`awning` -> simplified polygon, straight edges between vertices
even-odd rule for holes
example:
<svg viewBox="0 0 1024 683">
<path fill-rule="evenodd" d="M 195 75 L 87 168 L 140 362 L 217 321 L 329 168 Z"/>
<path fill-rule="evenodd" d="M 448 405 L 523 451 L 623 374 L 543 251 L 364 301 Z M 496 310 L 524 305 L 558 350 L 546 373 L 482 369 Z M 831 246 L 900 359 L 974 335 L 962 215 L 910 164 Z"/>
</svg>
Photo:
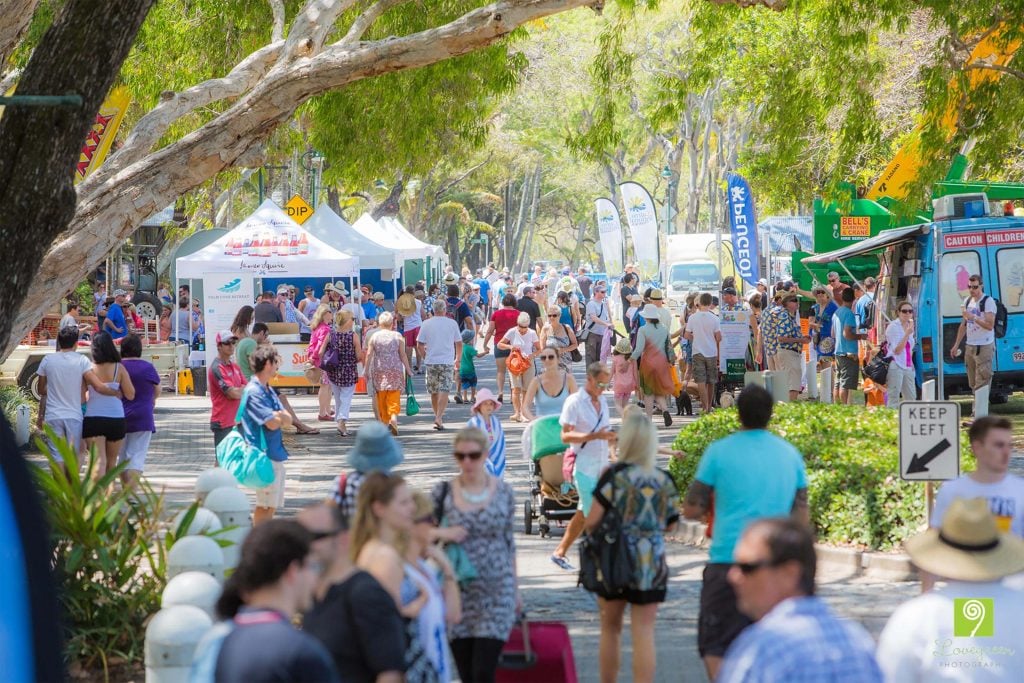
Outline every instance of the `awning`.
<svg viewBox="0 0 1024 683">
<path fill-rule="evenodd" d="M 930 224 L 922 224 L 913 226 L 885 230 L 877 235 L 840 249 L 821 254 L 817 254 L 801 259 L 802 264 L 823 264 L 840 261 L 859 255 L 864 255 L 878 251 L 890 245 L 928 233 L 930 229 Z"/>
</svg>

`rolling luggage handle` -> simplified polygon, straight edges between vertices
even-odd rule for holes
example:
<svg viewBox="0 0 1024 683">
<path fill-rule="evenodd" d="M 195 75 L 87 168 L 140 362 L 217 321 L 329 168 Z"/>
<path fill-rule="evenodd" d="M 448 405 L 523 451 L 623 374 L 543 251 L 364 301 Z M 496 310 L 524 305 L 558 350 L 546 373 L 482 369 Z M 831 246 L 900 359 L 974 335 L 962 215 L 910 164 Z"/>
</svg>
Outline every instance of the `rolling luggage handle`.
<svg viewBox="0 0 1024 683">
<path fill-rule="evenodd" d="M 502 652 L 499 658 L 498 668 L 509 670 L 524 670 L 532 667 L 537 664 L 537 659 L 531 647 L 529 631 L 529 622 L 524 612 L 519 618 L 523 641 L 523 653 L 510 653 Z"/>
</svg>

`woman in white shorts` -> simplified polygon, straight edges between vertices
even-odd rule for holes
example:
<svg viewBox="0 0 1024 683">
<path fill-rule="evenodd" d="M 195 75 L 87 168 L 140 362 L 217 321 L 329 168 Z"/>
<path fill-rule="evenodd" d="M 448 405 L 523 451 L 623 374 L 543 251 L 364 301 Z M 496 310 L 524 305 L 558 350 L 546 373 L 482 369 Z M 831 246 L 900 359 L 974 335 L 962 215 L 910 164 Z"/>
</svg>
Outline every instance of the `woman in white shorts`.
<svg viewBox="0 0 1024 683">
<path fill-rule="evenodd" d="M 517 422 L 526 421 L 522 414 L 522 404 L 525 393 L 535 375 L 534 358 L 540 351 L 540 344 L 538 334 L 530 326 L 530 317 L 528 313 L 524 312 L 517 317 L 517 326 L 509 329 L 496 346 L 499 350 L 510 351 L 517 349 L 529 362 L 528 367 L 525 372 L 517 375 L 511 372 L 513 410 L 512 421 Z"/>
</svg>

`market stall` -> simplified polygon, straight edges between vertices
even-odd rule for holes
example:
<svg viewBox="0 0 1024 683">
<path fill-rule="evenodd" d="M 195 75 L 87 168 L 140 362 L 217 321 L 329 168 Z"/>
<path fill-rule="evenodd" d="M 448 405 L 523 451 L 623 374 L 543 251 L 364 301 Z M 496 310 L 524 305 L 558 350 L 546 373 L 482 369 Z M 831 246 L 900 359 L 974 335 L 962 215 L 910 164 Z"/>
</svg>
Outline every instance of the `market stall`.
<svg viewBox="0 0 1024 683">
<path fill-rule="evenodd" d="M 205 328 L 211 340 L 200 353 L 208 367 L 217 354 L 212 339 L 217 330 L 228 329 L 241 306 L 254 304 L 264 278 L 303 277 L 348 278 L 351 284 L 359 274 L 360 258 L 334 248 L 292 220 L 273 201 L 267 200 L 256 211 L 228 233 L 201 250 L 176 261 L 176 286 L 196 280 L 202 281 L 202 309 Z M 271 337 L 283 358 L 278 376 L 271 383 L 277 386 L 310 386 L 303 374 L 307 344 L 300 341 L 298 326 L 294 325 L 294 331 L 284 328 Z"/>
<path fill-rule="evenodd" d="M 401 258 L 404 271 L 406 262 L 411 261 L 423 260 L 428 264 L 433 259 L 437 264 L 445 258 L 443 250 L 440 246 L 426 244 L 411 234 L 396 220 L 387 216 L 378 221 L 374 220 L 369 214 L 363 214 L 352 226 L 353 230 L 377 244 L 395 251 Z M 393 292 L 397 292 L 398 282 L 397 274 L 393 283 Z M 428 265 L 424 270 L 430 270 Z"/>
<path fill-rule="evenodd" d="M 403 257 L 398 249 L 382 245 L 370 239 L 362 234 L 325 204 L 321 204 L 311 218 L 302 225 L 305 229 L 329 245 L 357 257 L 359 261 L 359 283 L 371 283 L 376 288 L 380 288 L 383 284 L 402 279 Z"/>
</svg>

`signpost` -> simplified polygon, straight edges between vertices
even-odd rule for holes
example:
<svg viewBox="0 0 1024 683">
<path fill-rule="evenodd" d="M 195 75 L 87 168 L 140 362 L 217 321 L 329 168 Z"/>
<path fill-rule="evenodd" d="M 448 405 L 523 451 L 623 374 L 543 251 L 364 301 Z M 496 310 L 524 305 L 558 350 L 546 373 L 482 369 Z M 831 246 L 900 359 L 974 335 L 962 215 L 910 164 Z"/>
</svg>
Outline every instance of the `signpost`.
<svg viewBox="0 0 1024 683">
<path fill-rule="evenodd" d="M 284 209 L 288 216 L 297 223 L 301 225 L 312 216 L 314 212 L 312 207 L 300 195 L 296 194 L 285 204 Z"/>
<path fill-rule="evenodd" d="M 900 403 L 899 431 L 900 475 L 904 480 L 929 482 L 951 480 L 959 477 L 960 449 L 959 424 L 960 420 L 959 406 L 956 402 L 944 401 L 911 402 Z"/>
</svg>

